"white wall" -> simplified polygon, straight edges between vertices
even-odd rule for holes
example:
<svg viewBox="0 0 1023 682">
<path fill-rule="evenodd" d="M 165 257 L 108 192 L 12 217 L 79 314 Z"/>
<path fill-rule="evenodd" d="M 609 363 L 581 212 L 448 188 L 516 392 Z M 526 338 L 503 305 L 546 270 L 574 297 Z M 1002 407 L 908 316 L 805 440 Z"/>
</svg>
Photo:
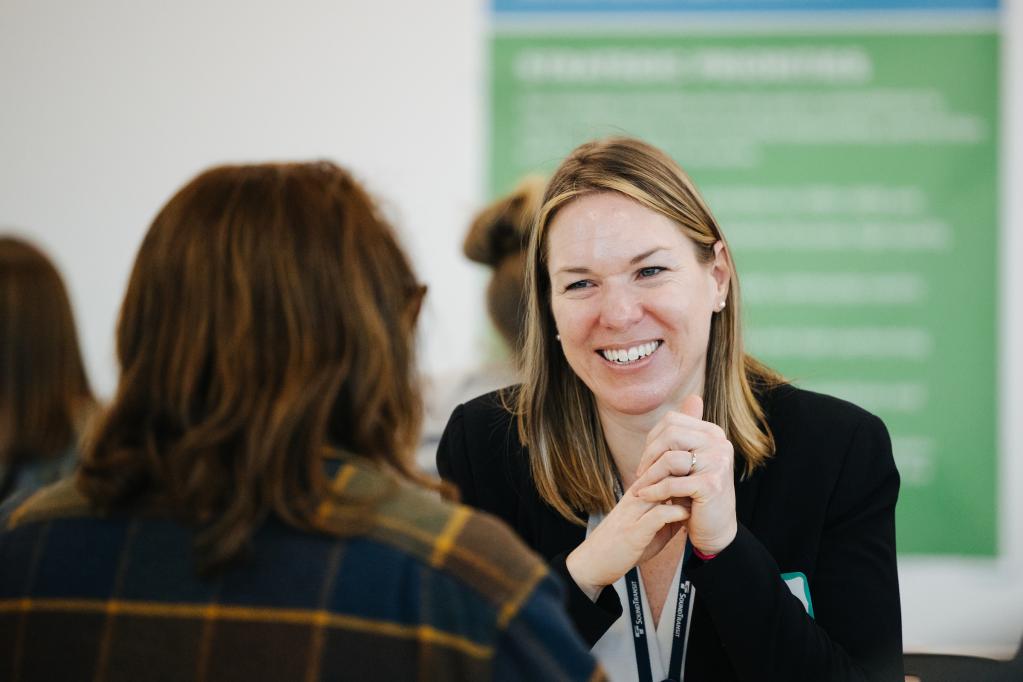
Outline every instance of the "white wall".
<svg viewBox="0 0 1023 682">
<path fill-rule="evenodd" d="M 102 0 L 87 2 L 1 0 L 0 15 L 0 226 L 21 229 L 53 253 L 69 279 L 91 374 L 99 392 L 109 395 L 116 381 L 111 331 L 134 253 L 149 221 L 174 190 L 205 166 L 223 161 L 331 158 L 352 169 L 385 204 L 415 256 L 420 276 L 430 285 L 423 327 L 425 363 L 432 371 L 474 362 L 480 313 L 476 272 L 460 254 L 460 239 L 482 195 L 483 8 L 472 0 L 447 0 L 443 3 L 309 0 L 288 3 L 181 0 L 173 3 Z"/>
<path fill-rule="evenodd" d="M 285 4 L 235 0 L 159 2 L 0 0 L 0 227 L 17 228 L 52 252 L 69 280 L 92 379 L 101 394 L 109 395 L 115 383 L 112 332 L 122 291 L 138 242 L 155 212 L 176 188 L 205 166 L 222 161 L 331 158 L 351 168 L 385 202 L 430 289 L 422 331 L 424 365 L 430 373 L 471 366 L 480 359 L 481 275 L 460 256 L 460 241 L 467 222 L 483 195 L 486 8 L 483 0 L 407 1 L 298 0 Z M 1013 265 L 1023 261 L 1023 141 L 1010 123 L 1023 117 L 1023 11 L 1006 0 L 1004 196 L 1002 382 L 1002 556 L 997 560 L 906 559 L 901 565 L 906 648 L 1008 655 L 1023 633 L 1023 381 L 1023 363 L 1013 349 L 1023 348 L 1023 277 Z"/>
</svg>

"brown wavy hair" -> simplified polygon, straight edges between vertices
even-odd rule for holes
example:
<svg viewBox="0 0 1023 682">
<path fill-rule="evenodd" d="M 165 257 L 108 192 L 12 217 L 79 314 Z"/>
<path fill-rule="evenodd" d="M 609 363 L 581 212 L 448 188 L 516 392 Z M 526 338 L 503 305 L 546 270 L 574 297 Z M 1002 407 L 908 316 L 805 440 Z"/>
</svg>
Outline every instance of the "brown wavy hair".
<svg viewBox="0 0 1023 682">
<path fill-rule="evenodd" d="M 643 141 L 626 137 L 614 137 L 585 143 L 572 151 L 550 178 L 530 239 L 526 271 L 527 315 L 523 365 L 524 384 L 514 396 L 506 394 L 505 400 L 518 416 L 519 438 L 528 445 L 532 474 L 542 498 L 570 522 L 581 523 L 576 512 L 607 512 L 615 503 L 616 469 L 598 417 L 594 396 L 568 365 L 556 337 L 547 260 L 547 234 L 558 210 L 579 197 L 596 192 L 617 192 L 672 220 L 694 244 L 701 262 L 713 261 L 715 242 L 727 243 L 722 230 L 691 179 L 670 156 Z M 708 344 L 704 396 L 704 418 L 722 428 L 735 448 L 738 467 L 748 474 L 774 454 L 774 441 L 755 391 L 784 382 L 781 376 L 745 353 L 741 329 L 739 282 L 734 266 L 731 270 L 727 307 L 713 315 Z"/>
<path fill-rule="evenodd" d="M 202 570 L 212 569 L 238 556 L 259 524 L 271 514 L 300 529 L 327 532 L 316 511 L 322 502 L 334 498 L 322 463 L 325 455 L 337 450 L 372 459 L 401 478 L 431 484 L 412 464 L 421 411 L 414 357 L 414 327 L 423 291 L 394 233 L 360 185 L 344 170 L 328 162 L 226 166 L 207 170 L 180 190 L 156 216 L 138 253 L 118 323 L 117 352 L 122 373 L 117 392 L 86 451 L 77 487 L 102 509 L 154 504 L 201 526 L 195 540 Z"/>
<path fill-rule="evenodd" d="M 74 444 L 95 402 L 81 356 L 71 305 L 62 278 L 49 258 L 32 244 L 12 236 L 0 236 L 0 465 L 4 471 L 0 486 L 0 500 L 8 493 L 20 468 L 32 462 L 58 457 Z"/>
</svg>

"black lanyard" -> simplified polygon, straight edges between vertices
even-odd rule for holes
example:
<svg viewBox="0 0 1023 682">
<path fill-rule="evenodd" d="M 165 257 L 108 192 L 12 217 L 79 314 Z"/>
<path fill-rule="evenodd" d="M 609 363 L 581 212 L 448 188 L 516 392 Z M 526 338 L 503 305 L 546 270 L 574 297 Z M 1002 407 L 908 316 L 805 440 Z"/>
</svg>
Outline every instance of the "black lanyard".
<svg viewBox="0 0 1023 682">
<path fill-rule="evenodd" d="M 665 682 L 681 682 L 688 644 L 689 628 L 689 618 L 693 596 L 691 586 L 685 575 L 685 567 L 692 552 L 692 546 L 687 538 L 682 561 L 679 582 L 670 661 Z M 642 602 L 638 569 L 634 566 L 626 575 L 629 605 L 632 616 L 632 631 L 636 656 L 637 668 L 640 682 L 653 682 Z"/>
</svg>

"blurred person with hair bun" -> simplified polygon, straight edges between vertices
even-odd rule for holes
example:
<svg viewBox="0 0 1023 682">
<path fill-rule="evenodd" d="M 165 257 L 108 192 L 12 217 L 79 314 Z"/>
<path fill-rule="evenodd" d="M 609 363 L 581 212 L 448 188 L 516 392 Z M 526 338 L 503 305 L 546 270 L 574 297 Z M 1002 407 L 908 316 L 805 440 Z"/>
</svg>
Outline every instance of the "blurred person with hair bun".
<svg viewBox="0 0 1023 682">
<path fill-rule="evenodd" d="M 522 334 L 525 322 L 524 287 L 526 249 L 528 245 L 528 236 L 542 199 L 546 180 L 540 176 L 527 176 L 521 180 L 511 192 L 486 207 L 475 216 L 463 243 L 463 251 L 470 260 L 488 266 L 492 271 L 486 294 L 488 312 L 492 322 L 517 360 L 522 348 Z"/>
<path fill-rule="evenodd" d="M 521 359 L 525 315 L 524 294 L 526 249 L 530 230 L 541 201 L 546 180 L 542 176 L 530 175 L 521 179 L 512 191 L 489 204 L 474 216 L 463 243 L 463 252 L 467 258 L 490 269 L 490 275 L 486 290 L 487 312 L 504 345 L 503 352 L 509 356 L 505 359 L 492 360 L 481 366 L 448 376 L 432 377 L 426 383 L 426 410 L 422 440 L 416 457 L 423 470 L 435 471 L 436 449 L 448 418 L 457 405 L 478 395 L 518 382 L 517 367 Z"/>
<path fill-rule="evenodd" d="M 72 473 L 78 461 L 77 443 L 95 403 L 81 356 L 71 305 L 62 278 L 53 264 L 41 250 L 16 236 L 0 236 L 0 500 L 19 492 L 27 492 Z"/>
<path fill-rule="evenodd" d="M 602 676 L 560 607 L 560 584 L 500 521 L 439 498 L 446 486 L 417 472 L 411 459 L 418 435 L 420 403 L 414 356 L 414 329 L 424 291 L 393 231 L 352 175 L 329 162 L 223 166 L 204 172 L 175 194 L 157 215 L 141 244 L 116 328 L 120 378 L 115 397 L 91 430 L 77 478 L 52 484 L 0 513 L 0 631 L 0 677 L 23 680 L 415 680 L 588 680 Z"/>
</svg>

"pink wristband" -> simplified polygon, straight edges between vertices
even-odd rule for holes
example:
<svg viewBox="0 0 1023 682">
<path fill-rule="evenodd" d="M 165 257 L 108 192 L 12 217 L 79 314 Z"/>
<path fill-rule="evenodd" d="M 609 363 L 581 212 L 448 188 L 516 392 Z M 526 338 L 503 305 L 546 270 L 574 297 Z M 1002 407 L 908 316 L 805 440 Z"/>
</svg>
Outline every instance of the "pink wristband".
<svg viewBox="0 0 1023 682">
<path fill-rule="evenodd" d="M 693 548 L 693 553 L 700 559 L 704 561 L 708 561 L 716 557 L 718 554 L 704 554 L 694 547 Z"/>
</svg>

